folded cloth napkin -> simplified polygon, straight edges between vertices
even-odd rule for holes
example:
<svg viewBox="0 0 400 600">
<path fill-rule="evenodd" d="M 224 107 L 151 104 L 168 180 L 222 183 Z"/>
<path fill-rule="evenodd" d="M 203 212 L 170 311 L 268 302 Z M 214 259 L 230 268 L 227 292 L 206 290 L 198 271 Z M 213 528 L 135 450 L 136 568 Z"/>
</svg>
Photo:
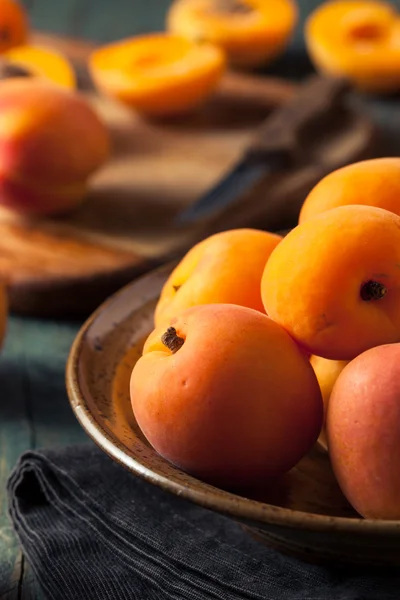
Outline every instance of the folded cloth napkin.
<svg viewBox="0 0 400 600">
<path fill-rule="evenodd" d="M 48 598 L 59 600 L 280 600 L 337 600 L 400 599 L 400 573 L 373 573 L 369 570 L 329 568 L 309 565 L 285 556 L 256 542 L 231 520 L 169 494 L 134 476 L 112 461 L 101 451 L 90 443 L 56 450 L 30 451 L 24 454 L 9 478 L 8 487 L 10 516 L 26 556 Z"/>
</svg>

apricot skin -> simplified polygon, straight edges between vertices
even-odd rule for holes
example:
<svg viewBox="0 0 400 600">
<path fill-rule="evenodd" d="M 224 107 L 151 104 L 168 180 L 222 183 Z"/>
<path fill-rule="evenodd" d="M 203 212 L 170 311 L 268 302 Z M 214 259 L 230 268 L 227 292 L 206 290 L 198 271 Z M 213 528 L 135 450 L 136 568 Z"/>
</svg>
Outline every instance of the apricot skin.
<svg viewBox="0 0 400 600">
<path fill-rule="evenodd" d="M 2 33 L 0 44 L 0 53 L 4 53 L 11 48 L 16 47 L 26 42 L 29 34 L 30 27 L 26 12 L 21 2 L 14 0 L 0 0 L 0 29 Z"/>
<path fill-rule="evenodd" d="M 400 344 L 396 343 L 372 348 L 359 356 L 346 366 L 334 386 L 329 404 L 327 416 L 327 432 L 330 457 L 335 474 L 343 492 L 349 501 L 359 514 L 367 518 L 382 519 L 400 519 L 400 473 L 398 459 L 400 452 Z"/>
<path fill-rule="evenodd" d="M 323 212 L 339 206 L 359 204 L 379 207 L 400 215 L 400 157 L 385 157 L 361 161 L 336 170 L 324 177 L 310 192 L 304 202 L 299 215 L 299 224 Z"/>
<path fill-rule="evenodd" d="M 272 251 L 282 239 L 280 235 L 254 229 L 243 228 L 229 230 L 212 235 L 194 246 L 183 258 L 173 271 L 164 285 L 155 312 L 155 324 L 159 325 L 163 322 L 169 322 L 170 318 L 185 309 L 199 304 L 216 303 L 231 303 L 245 306 L 264 312 L 261 298 L 260 281 L 266 263 Z"/>
<path fill-rule="evenodd" d="M 87 101 L 76 93 L 37 80 L 16 79 L 0 82 L 0 203 L 13 211 L 28 214 L 53 214 L 66 211 L 80 202 L 85 195 L 88 178 L 105 162 L 109 152 L 108 134 L 105 127 Z"/>
<path fill-rule="evenodd" d="M 265 267 L 261 285 L 263 302 L 266 312 L 279 323 L 309 352 L 325 358 L 340 360 L 350 360 L 369 348 L 378 345 L 400 341 L 400 216 L 383 209 L 369 206 L 351 205 L 338 207 L 323 213 L 299 225 L 290 232 L 273 251 Z M 373 281 L 388 291 L 382 298 L 365 300 L 362 294 L 364 284 Z"/>
<path fill-rule="evenodd" d="M 161 326 L 151 334 L 145 344 L 143 354 L 133 369 L 130 386 L 132 407 L 139 426 L 149 442 L 160 455 L 186 472 L 212 484 L 233 489 L 260 485 L 270 478 L 280 475 L 295 465 L 317 440 L 322 422 L 322 401 L 316 377 L 308 360 L 286 332 L 264 314 L 245 307 L 223 304 L 191 307 L 169 323 L 185 341 L 182 347 L 173 354 L 159 341 L 166 328 Z"/>
</svg>

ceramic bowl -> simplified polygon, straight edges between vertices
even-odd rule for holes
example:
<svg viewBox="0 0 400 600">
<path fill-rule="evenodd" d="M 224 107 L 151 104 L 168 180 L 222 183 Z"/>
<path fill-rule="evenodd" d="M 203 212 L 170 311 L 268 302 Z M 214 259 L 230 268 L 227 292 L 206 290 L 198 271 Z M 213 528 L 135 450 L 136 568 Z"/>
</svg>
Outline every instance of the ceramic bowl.
<svg viewBox="0 0 400 600">
<path fill-rule="evenodd" d="M 71 349 L 66 376 L 68 393 L 72 408 L 82 427 L 104 452 L 136 475 L 169 492 L 230 517 L 240 523 L 252 535 L 281 551 L 315 562 L 333 561 L 379 565 L 400 565 L 400 522 L 360 519 L 342 495 L 331 470 L 327 453 L 317 445 L 299 464 L 269 490 L 259 490 L 244 497 L 209 485 L 184 473 L 160 457 L 143 438 L 132 413 L 129 395 L 129 380 L 132 369 L 141 352 L 143 342 L 153 326 L 153 312 L 162 286 L 173 267 L 169 264 L 133 282 L 101 305 L 82 327 Z"/>
</svg>

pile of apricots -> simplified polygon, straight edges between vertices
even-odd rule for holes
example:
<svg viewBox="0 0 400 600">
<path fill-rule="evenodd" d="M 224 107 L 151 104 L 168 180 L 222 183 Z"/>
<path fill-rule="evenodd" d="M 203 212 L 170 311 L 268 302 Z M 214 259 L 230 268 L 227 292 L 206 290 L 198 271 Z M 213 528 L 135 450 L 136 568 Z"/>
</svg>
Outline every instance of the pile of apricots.
<svg viewBox="0 0 400 600">
<path fill-rule="evenodd" d="M 296 465 L 317 444 L 328 453 L 337 482 L 353 508 L 365 518 L 400 519 L 400 475 L 396 458 L 400 451 L 400 158 L 378 158 L 355 163 L 330 173 L 313 188 L 303 203 L 297 225 L 285 235 L 247 228 L 226 231 L 210 236 L 193 247 L 177 264 L 165 282 L 154 311 L 154 328 L 144 343 L 143 352 L 132 370 L 130 388 L 132 410 L 145 437 L 161 456 L 184 471 L 213 485 L 239 492 L 270 484 Z"/>
</svg>

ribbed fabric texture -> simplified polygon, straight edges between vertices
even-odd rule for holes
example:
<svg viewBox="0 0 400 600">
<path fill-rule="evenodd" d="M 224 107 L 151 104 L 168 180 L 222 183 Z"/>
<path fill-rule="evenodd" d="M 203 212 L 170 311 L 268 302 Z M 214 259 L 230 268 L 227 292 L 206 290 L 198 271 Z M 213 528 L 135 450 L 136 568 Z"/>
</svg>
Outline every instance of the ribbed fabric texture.
<svg viewBox="0 0 400 600">
<path fill-rule="evenodd" d="M 48 599 L 61 600 L 377 600 L 400 600 L 400 574 L 310 566 L 282 555 L 254 541 L 234 522 L 167 493 L 137 478 L 116 464 L 91 443 L 59 450 L 30 451 L 24 454 L 11 475 L 8 484 L 10 515 L 24 551 Z"/>
</svg>

